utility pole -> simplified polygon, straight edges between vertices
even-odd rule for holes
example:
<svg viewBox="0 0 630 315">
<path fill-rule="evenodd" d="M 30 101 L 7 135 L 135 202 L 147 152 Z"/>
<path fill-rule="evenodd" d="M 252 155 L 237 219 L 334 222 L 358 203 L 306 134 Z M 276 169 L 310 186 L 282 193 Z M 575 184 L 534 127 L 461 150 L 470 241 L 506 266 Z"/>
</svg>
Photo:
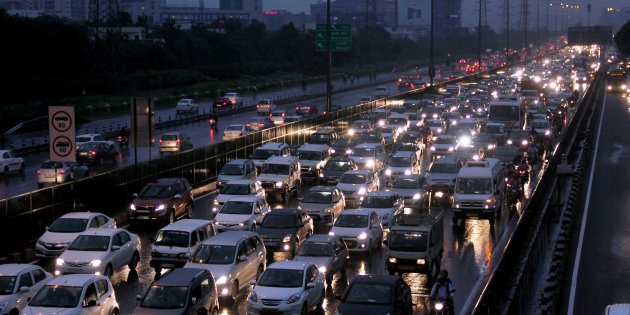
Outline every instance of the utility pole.
<svg viewBox="0 0 630 315">
<path fill-rule="evenodd" d="M 591 8 L 591 4 L 589 4 L 591 3 L 587 4 L 587 26 L 591 27 L 590 26 L 590 18 Z"/>
<path fill-rule="evenodd" d="M 524 43 L 526 54 L 530 55 L 529 54 L 529 50 L 528 33 L 528 0 L 521 0 L 521 6 L 522 4 L 521 12 L 523 25 L 524 37 Z"/>
<path fill-rule="evenodd" d="M 547 45 L 549 41 L 549 8 L 551 4 L 550 4 L 549 0 L 547 0 L 546 11 L 546 22 L 545 26 L 546 34 L 546 39 L 545 48 L 547 48 Z"/>
<path fill-rule="evenodd" d="M 429 73 L 430 83 L 429 81 L 430 86 L 433 86 L 433 80 L 435 75 L 434 60 L 434 8 L 435 0 L 431 0 L 431 4 L 430 21 L 431 25 L 430 26 L 430 62 Z"/>
<path fill-rule="evenodd" d="M 506 14 L 506 65 L 509 65 L 509 51 L 510 47 L 509 43 L 510 23 L 510 0 L 506 0 L 507 4 L 506 9 L 507 13 Z"/>
<path fill-rule="evenodd" d="M 330 0 L 327 0 L 326 11 L 327 17 L 326 31 L 327 59 L 327 84 L 326 95 L 327 93 L 326 111 L 327 113 L 331 112 L 332 94 L 332 84 L 331 79 L 332 63 L 331 30 L 332 26 L 331 25 L 331 7 Z"/>
<path fill-rule="evenodd" d="M 535 40 L 537 50 L 538 50 L 540 42 L 539 34 L 540 30 L 540 1 L 542 0 L 536 0 L 537 3 L 536 8 L 537 13 L 536 16 L 536 42 Z"/>
<path fill-rule="evenodd" d="M 479 11 L 478 32 L 478 72 L 479 74 L 482 70 L 482 32 L 483 20 L 485 13 L 486 4 L 486 0 L 479 0 Z"/>
</svg>

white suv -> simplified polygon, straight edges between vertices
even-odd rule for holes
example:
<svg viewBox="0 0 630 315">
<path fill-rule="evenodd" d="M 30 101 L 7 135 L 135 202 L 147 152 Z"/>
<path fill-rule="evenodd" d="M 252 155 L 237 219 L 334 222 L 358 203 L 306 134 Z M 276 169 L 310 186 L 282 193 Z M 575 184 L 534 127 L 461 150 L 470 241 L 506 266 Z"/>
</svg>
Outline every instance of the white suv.
<svg viewBox="0 0 630 315">
<path fill-rule="evenodd" d="M 291 191 L 296 196 L 301 183 L 300 161 L 297 157 L 289 156 L 272 156 L 266 160 L 261 169 L 258 179 L 267 194 L 273 194 L 277 199 L 281 199 L 284 203 L 288 202 L 289 194 Z"/>
<path fill-rule="evenodd" d="M 239 196 L 256 196 L 260 197 L 264 199 L 266 196 L 265 190 L 264 190 L 259 182 L 254 180 L 233 180 L 228 183 L 222 186 L 219 190 L 218 195 L 214 198 L 213 204 L 212 211 L 216 213 L 227 201 L 234 197 Z"/>
<path fill-rule="evenodd" d="M 265 198 L 257 196 L 238 196 L 230 199 L 223 205 L 213 219 L 213 223 L 218 231 L 222 232 L 226 230 L 249 230 L 254 231 L 256 228 L 256 222 L 260 223 L 264 215 L 265 215 L 271 210 Z"/>
<path fill-rule="evenodd" d="M 303 179 L 307 177 L 315 181 L 319 181 L 320 175 L 322 169 L 330 158 L 332 154 L 329 146 L 325 144 L 304 144 L 298 148 L 297 153 L 300 160 L 301 172 L 301 176 Z"/>
</svg>

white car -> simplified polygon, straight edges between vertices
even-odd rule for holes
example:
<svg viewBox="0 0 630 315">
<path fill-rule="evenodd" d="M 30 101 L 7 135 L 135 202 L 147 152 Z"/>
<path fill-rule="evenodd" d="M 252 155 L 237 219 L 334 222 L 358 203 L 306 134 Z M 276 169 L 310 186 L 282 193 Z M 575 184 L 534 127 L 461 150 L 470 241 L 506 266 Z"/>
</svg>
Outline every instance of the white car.
<svg viewBox="0 0 630 315">
<path fill-rule="evenodd" d="M 103 135 L 99 134 L 81 134 L 83 135 L 78 135 L 75 137 L 76 147 L 77 149 L 83 144 L 90 142 L 94 142 L 96 141 L 101 142 L 105 142 L 109 144 L 114 145 L 114 142 L 106 139 Z"/>
<path fill-rule="evenodd" d="M 325 283 L 324 274 L 320 273 L 317 266 L 313 262 L 291 261 L 280 261 L 269 265 L 258 280 L 251 283 L 255 285 L 247 300 L 247 314 L 261 314 L 263 310 L 276 313 L 299 314 L 306 314 L 311 310 L 317 308 L 321 308 L 325 297 Z"/>
<path fill-rule="evenodd" d="M 284 121 L 286 114 L 287 113 L 283 110 L 275 110 L 277 111 L 273 111 L 269 114 L 270 119 L 274 122 L 275 125 L 281 125 L 285 122 Z"/>
<path fill-rule="evenodd" d="M 250 127 L 243 124 L 234 124 L 227 126 L 223 133 L 223 139 L 224 141 L 228 140 L 232 140 L 244 135 L 252 132 L 253 131 Z"/>
<path fill-rule="evenodd" d="M 533 120 L 530 127 L 530 131 L 532 129 L 536 131 L 540 136 L 547 137 L 551 136 L 551 128 L 550 123 L 546 120 Z"/>
<path fill-rule="evenodd" d="M 35 248 L 37 257 L 57 257 L 74 241 L 79 234 L 90 228 L 116 228 L 116 223 L 114 219 L 103 214 L 95 212 L 72 212 L 63 215 L 54 221 L 46 230 L 36 243 Z"/>
<path fill-rule="evenodd" d="M 358 210 L 369 211 L 375 211 L 378 215 L 383 228 L 389 228 L 394 217 L 403 213 L 404 207 L 404 200 L 396 193 L 389 191 L 377 191 L 366 194 Z"/>
<path fill-rule="evenodd" d="M 342 214 L 338 217 L 328 235 L 337 235 L 341 236 L 350 252 L 362 252 L 371 255 L 373 248 L 380 248 L 383 238 L 383 229 L 377 213 L 374 211 L 370 211 L 355 209 L 350 209 L 342 212 Z"/>
<path fill-rule="evenodd" d="M 191 113 L 198 114 L 199 112 L 199 105 L 192 99 L 180 99 L 177 103 L 175 108 L 176 114 L 187 113 Z"/>
<path fill-rule="evenodd" d="M 5 175 L 12 171 L 18 171 L 22 173 L 24 172 L 25 166 L 24 160 L 20 157 L 15 157 L 12 151 L 8 150 L 0 150 L 0 173 Z"/>
<path fill-rule="evenodd" d="M 276 110 L 277 106 L 278 105 L 274 104 L 272 100 L 268 99 L 263 99 L 258 102 L 256 106 L 258 115 L 266 115 L 275 110 Z"/>
<path fill-rule="evenodd" d="M 350 170 L 345 172 L 341 175 L 336 187 L 341 190 L 346 201 L 346 205 L 351 204 L 355 206 L 361 203 L 366 193 L 379 190 L 379 181 L 377 176 L 372 171 L 366 170 Z"/>
<path fill-rule="evenodd" d="M 55 270 L 55 275 L 61 275 L 67 273 L 74 273 L 104 275 L 110 277 L 114 272 L 123 267 L 128 265 L 130 269 L 135 270 L 140 258 L 139 254 L 140 250 L 140 240 L 138 236 L 123 229 L 111 228 L 101 228 L 97 229 L 91 229 L 80 234 L 60 256 L 56 259 Z"/>
<path fill-rule="evenodd" d="M 39 266 L 28 264 L 5 264 L 0 266 L 0 314 L 19 314 L 21 310 L 25 307 L 29 300 L 47 283 L 53 279 L 52 275 L 44 270 Z"/>
<path fill-rule="evenodd" d="M 229 99 L 235 107 L 238 107 L 242 106 L 243 102 L 243 100 L 239 93 L 235 92 L 228 92 L 223 96 Z"/>
<path fill-rule="evenodd" d="M 213 223 L 218 231 L 222 232 L 226 230 L 249 230 L 254 231 L 256 228 L 256 222 L 260 223 L 264 215 L 266 215 L 271 209 L 266 201 L 264 197 L 254 196 L 238 196 L 230 199 L 223 205 L 213 219 Z"/>
<path fill-rule="evenodd" d="M 257 196 L 261 198 L 265 199 L 266 194 L 260 183 L 254 180 L 233 180 L 221 187 L 218 194 L 215 198 L 213 202 L 212 210 L 216 213 L 221 207 L 225 203 L 232 198 L 238 196 Z"/>
<path fill-rule="evenodd" d="M 388 97 L 391 95 L 390 89 L 384 86 L 379 86 L 375 88 L 374 97 L 376 99 L 378 99 Z"/>
<path fill-rule="evenodd" d="M 22 312 L 22 314 L 34 315 L 63 314 L 98 315 L 107 314 L 119 314 L 120 312 L 114 290 L 109 280 L 106 276 L 74 274 L 61 276 L 52 280 L 40 289 L 30 301 L 27 306 Z"/>
<path fill-rule="evenodd" d="M 37 171 L 37 187 L 42 188 L 46 183 L 57 184 L 65 183 L 72 180 L 86 177 L 89 175 L 87 166 L 79 164 L 74 164 L 63 162 L 58 162 L 44 161 Z"/>
</svg>

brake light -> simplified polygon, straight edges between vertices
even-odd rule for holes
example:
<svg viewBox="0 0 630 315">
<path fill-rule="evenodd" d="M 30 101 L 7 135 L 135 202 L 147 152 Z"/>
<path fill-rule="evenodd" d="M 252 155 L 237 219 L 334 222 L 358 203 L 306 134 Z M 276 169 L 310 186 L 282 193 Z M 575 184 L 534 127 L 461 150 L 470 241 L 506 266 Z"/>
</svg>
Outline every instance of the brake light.
<svg viewBox="0 0 630 315">
<path fill-rule="evenodd" d="M 296 110 L 299 110 L 299 107 L 296 107 Z"/>
<path fill-rule="evenodd" d="M 257 125 L 261 126 L 264 126 L 264 123 L 260 123 Z"/>
<path fill-rule="evenodd" d="M 176 141 L 176 145 L 177 143 L 179 146 L 180 142 L 180 139 L 177 139 Z"/>
<path fill-rule="evenodd" d="M 307 110 L 310 110 L 312 108 L 309 106 L 307 106 Z"/>
<path fill-rule="evenodd" d="M 118 136 L 118 140 L 121 140 L 123 138 L 120 136 Z"/>
<path fill-rule="evenodd" d="M 250 123 L 246 123 L 246 126 L 251 126 L 251 124 Z"/>
<path fill-rule="evenodd" d="M 159 141 L 160 146 L 161 144 L 162 146 L 163 141 L 161 138 Z"/>
<path fill-rule="evenodd" d="M 61 169 L 57 172 L 60 174 L 65 174 L 65 169 Z"/>
<path fill-rule="evenodd" d="M 96 155 L 96 151 L 90 151 L 90 155 Z"/>
<path fill-rule="evenodd" d="M 37 175 L 41 175 L 41 170 L 37 170 Z"/>
<path fill-rule="evenodd" d="M 272 117 L 272 114 L 270 112 L 269 117 Z"/>
<path fill-rule="evenodd" d="M 282 113 L 282 117 L 285 117 L 285 113 Z"/>
</svg>

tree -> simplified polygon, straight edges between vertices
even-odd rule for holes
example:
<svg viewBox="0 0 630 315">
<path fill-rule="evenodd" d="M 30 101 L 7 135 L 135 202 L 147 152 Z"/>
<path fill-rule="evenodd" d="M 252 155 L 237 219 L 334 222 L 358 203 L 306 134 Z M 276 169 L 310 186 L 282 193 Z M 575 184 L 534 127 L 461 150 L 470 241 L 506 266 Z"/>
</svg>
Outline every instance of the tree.
<svg viewBox="0 0 630 315">
<path fill-rule="evenodd" d="M 614 39 L 616 46 L 618 51 L 625 56 L 626 56 L 630 55 L 630 21 L 628 21 L 628 22 L 624 24 L 620 30 L 615 34 Z"/>
</svg>

